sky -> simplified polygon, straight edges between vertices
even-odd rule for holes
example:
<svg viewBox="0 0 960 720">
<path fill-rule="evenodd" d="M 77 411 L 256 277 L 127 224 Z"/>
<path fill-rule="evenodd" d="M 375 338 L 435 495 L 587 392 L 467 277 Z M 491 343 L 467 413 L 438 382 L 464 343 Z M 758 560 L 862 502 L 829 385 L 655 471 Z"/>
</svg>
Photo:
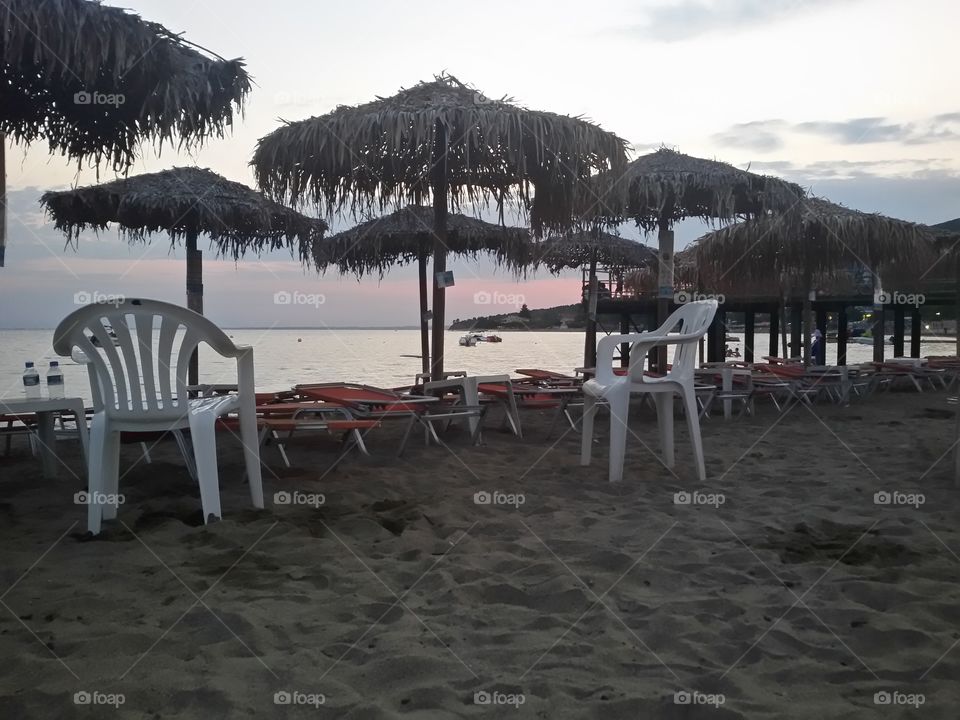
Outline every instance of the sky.
<svg viewBox="0 0 960 720">
<path fill-rule="evenodd" d="M 528 108 L 584 116 L 628 140 L 635 156 L 664 146 L 792 180 L 817 194 L 858 209 L 931 224 L 960 216 L 960 99 L 954 35 L 960 16 L 957 0 L 710 0 L 485 1 L 482 5 L 421 0 L 403 2 L 274 0 L 266 6 L 242 0 L 127 0 L 122 5 L 225 57 L 244 57 L 256 84 L 243 114 L 228 137 L 183 155 L 146 146 L 130 174 L 186 165 L 206 166 L 231 179 L 254 185 L 248 164 L 257 140 L 285 120 L 298 120 L 393 93 L 445 70 L 491 97 L 509 96 Z M 129 245 L 114 232 L 84 234 L 74 248 L 49 224 L 37 202 L 41 192 L 113 179 L 113 172 L 74 165 L 37 143 L 31 147 L 7 146 L 9 203 L 7 267 L 0 269 L 0 328 L 51 328 L 82 299 L 123 294 L 184 303 L 184 252 L 161 234 L 148 245 Z M 318 276 L 282 250 L 234 261 L 217 259 L 205 248 L 205 313 L 223 326 L 404 326 L 419 322 L 415 268 L 397 268 L 382 279 Z M 579 299 L 579 273 L 555 277 L 544 272 L 518 279 L 484 261 L 452 263 L 457 285 L 446 292 L 448 319 L 512 311 L 519 301 L 535 308 L 572 303 Z M 710 228 L 688 221 L 675 229 L 679 249 Z M 623 225 L 622 235 L 643 239 L 636 227 Z M 334 230 L 350 227 L 352 218 L 336 218 Z M 277 293 L 287 293 L 294 301 L 278 306 Z"/>
</svg>

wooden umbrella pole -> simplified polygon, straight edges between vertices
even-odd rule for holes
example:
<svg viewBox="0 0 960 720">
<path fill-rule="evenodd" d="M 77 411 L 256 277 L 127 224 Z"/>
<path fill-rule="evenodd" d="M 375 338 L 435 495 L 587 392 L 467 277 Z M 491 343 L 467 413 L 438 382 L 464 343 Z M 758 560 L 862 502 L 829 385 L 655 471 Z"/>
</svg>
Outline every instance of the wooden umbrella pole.
<svg viewBox="0 0 960 720">
<path fill-rule="evenodd" d="M 597 262 L 595 248 L 592 253 L 589 270 L 587 303 L 584 354 L 584 367 L 595 368 L 597 360 L 596 353 L 597 323 L 596 319 L 598 295 L 598 284 L 596 272 Z"/>
<path fill-rule="evenodd" d="M 187 234 L 186 243 L 187 266 L 186 271 L 186 296 L 188 309 L 203 315 L 202 252 L 197 248 L 198 232 L 191 229 Z M 197 386 L 199 379 L 198 350 L 191 355 L 188 376 L 188 384 Z"/>
<path fill-rule="evenodd" d="M 674 284 L 674 234 L 670 226 L 670 219 L 665 213 L 659 220 L 658 233 L 658 251 L 659 255 L 658 270 L 658 285 L 657 320 L 658 326 L 662 326 L 669 316 Z M 657 351 L 657 372 L 665 372 L 667 363 L 667 346 L 661 346 Z M 669 294 L 664 295 L 667 291 L 669 287 Z"/>
<path fill-rule="evenodd" d="M 422 373 L 430 373 L 430 346 L 428 312 L 427 256 L 427 249 L 422 242 L 418 259 L 420 314 L 420 324 L 422 367 Z"/>
<path fill-rule="evenodd" d="M 0 131 L 0 268 L 5 267 L 5 253 L 7 237 L 7 207 L 6 184 L 5 147 L 5 134 Z"/>
<path fill-rule="evenodd" d="M 782 357 L 787 358 L 791 357 L 788 345 L 787 334 L 786 295 L 782 290 L 779 305 L 780 321 L 779 321 L 782 344 Z"/>
<path fill-rule="evenodd" d="M 433 349 L 430 370 L 432 380 L 443 380 L 443 364 L 445 321 L 445 288 L 439 284 L 440 274 L 446 272 L 447 248 L 447 220 L 448 210 L 447 203 L 448 187 L 446 145 L 446 129 L 441 121 L 437 119 L 431 176 L 434 216 L 434 246 L 433 321 L 432 331 Z"/>
</svg>

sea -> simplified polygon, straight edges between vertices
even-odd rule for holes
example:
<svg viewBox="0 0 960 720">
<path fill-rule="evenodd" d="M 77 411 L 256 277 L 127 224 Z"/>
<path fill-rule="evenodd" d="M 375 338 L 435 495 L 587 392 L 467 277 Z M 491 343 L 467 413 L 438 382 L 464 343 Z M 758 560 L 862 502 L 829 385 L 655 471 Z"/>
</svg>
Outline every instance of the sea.
<svg viewBox="0 0 960 720">
<path fill-rule="evenodd" d="M 419 331 L 415 329 L 274 329 L 224 329 L 235 343 L 254 346 L 256 387 L 258 391 L 275 391 L 310 382 L 353 382 L 386 387 L 411 386 L 421 368 Z M 584 337 L 583 332 L 541 331 L 497 332 L 503 341 L 499 343 L 479 343 L 472 348 L 459 345 L 460 331 L 447 331 L 445 346 L 445 368 L 475 374 L 513 373 L 517 368 L 538 368 L 572 374 L 574 369 L 583 365 Z M 53 330 L 0 330 L 0 397 L 23 397 L 22 374 L 25 361 L 34 361 L 43 376 L 50 360 L 58 360 L 63 368 L 66 395 L 91 399 L 86 369 L 69 358 L 59 358 L 52 349 Z M 200 381 L 206 383 L 231 383 L 236 381 L 236 361 L 221 358 L 208 348 L 200 347 Z M 921 346 L 921 355 L 953 354 L 955 345 L 935 338 L 925 339 Z M 848 363 L 864 362 L 872 360 L 872 346 L 851 344 L 847 347 Z M 728 345 L 743 351 L 743 334 L 730 333 Z M 758 359 L 766 352 L 767 338 L 757 333 Z M 828 363 L 836 360 L 836 345 L 828 342 Z"/>
</svg>

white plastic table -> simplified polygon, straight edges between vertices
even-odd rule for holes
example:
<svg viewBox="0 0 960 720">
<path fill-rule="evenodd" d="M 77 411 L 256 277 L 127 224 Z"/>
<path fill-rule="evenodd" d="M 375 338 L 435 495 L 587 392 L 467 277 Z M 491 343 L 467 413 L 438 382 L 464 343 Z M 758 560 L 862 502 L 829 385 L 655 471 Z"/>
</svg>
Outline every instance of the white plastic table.
<svg viewBox="0 0 960 720">
<path fill-rule="evenodd" d="M 60 399 L 38 398 L 34 399 L 20 398 L 0 398 L 0 414 L 11 415 L 21 415 L 36 414 L 38 422 L 38 434 L 44 477 L 55 478 L 57 474 L 58 464 L 56 445 L 55 418 L 61 414 L 72 414 L 75 419 L 81 443 L 82 454 L 84 462 L 83 476 L 85 477 L 88 446 L 88 436 L 84 403 L 83 399 L 78 397 L 69 397 Z"/>
</svg>

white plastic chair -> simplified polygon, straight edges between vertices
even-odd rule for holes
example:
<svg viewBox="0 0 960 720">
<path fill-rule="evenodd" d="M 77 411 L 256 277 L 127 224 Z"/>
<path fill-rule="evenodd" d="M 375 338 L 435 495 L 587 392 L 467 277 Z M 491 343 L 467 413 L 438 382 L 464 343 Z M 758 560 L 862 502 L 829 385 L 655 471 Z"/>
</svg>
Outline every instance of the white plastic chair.
<svg viewBox="0 0 960 720">
<path fill-rule="evenodd" d="M 86 358 L 94 404 L 90 438 L 88 528 L 93 535 L 99 533 L 102 519 L 115 519 L 117 512 L 120 432 L 173 431 L 189 427 L 205 522 L 212 516 L 221 517 L 216 449 L 215 424 L 218 416 L 238 411 L 247 474 L 253 506 L 263 509 L 263 498 L 255 401 L 253 348 L 235 345 L 222 330 L 204 316 L 177 305 L 147 299 L 127 299 L 116 304 L 92 304 L 75 311 L 62 320 L 55 331 L 53 348 L 60 356 L 70 356 L 77 347 Z M 238 393 L 190 400 L 186 382 L 189 359 L 200 343 L 205 343 L 223 357 L 237 359 Z"/>
<path fill-rule="evenodd" d="M 664 463 L 669 467 L 674 467 L 673 426 L 673 394 L 679 392 L 685 405 L 685 411 L 700 482 L 705 481 L 706 477 L 694 380 L 698 341 L 706 332 L 717 310 L 717 303 L 714 299 L 688 303 L 677 310 L 656 330 L 639 334 L 613 335 L 602 338 L 598 345 L 596 377 L 584 383 L 584 409 L 582 435 L 581 465 L 589 465 L 591 461 L 594 422 L 598 399 L 609 403 L 611 420 L 609 474 L 610 483 L 622 481 L 631 394 L 654 393 L 656 402 Z M 664 377 L 649 377 L 644 374 L 644 361 L 652 347 L 677 344 L 671 370 Z M 613 358 L 616 348 L 623 343 L 630 343 L 630 365 L 626 375 L 619 376 L 613 373 Z"/>
</svg>

